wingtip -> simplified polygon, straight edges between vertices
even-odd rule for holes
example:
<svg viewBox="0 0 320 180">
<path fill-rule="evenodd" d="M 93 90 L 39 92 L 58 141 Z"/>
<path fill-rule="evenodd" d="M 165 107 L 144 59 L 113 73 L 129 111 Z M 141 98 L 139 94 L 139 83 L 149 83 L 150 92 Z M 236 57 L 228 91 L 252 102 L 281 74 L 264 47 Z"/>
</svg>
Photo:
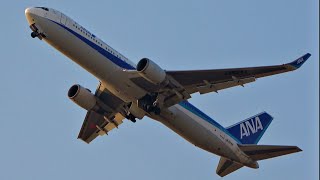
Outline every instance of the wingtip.
<svg viewBox="0 0 320 180">
<path fill-rule="evenodd" d="M 297 152 L 299 152 L 304 151 L 298 147 L 297 148 Z"/>
<path fill-rule="evenodd" d="M 312 56 L 311 55 L 310 53 L 306 53 L 303 57 L 303 58 L 305 61 Z"/>
<path fill-rule="evenodd" d="M 305 54 L 309 57 L 308 58 L 312 55 L 309 53 Z"/>
<path fill-rule="evenodd" d="M 80 137 L 76 138 L 82 141 L 87 144 L 90 144 L 90 141 L 87 141 L 83 139 Z"/>
<path fill-rule="evenodd" d="M 306 54 L 302 56 L 294 61 L 288 64 L 289 65 L 295 69 L 297 69 L 301 67 L 307 60 L 309 57 L 310 59 L 311 54 L 310 53 L 306 53 Z"/>
</svg>

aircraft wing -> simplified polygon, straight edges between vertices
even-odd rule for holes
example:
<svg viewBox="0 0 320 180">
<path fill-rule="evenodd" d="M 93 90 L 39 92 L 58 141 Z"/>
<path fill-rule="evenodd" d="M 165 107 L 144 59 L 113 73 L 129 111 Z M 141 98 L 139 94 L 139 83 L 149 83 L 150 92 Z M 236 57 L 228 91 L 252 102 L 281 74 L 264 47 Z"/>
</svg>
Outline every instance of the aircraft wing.
<svg viewBox="0 0 320 180">
<path fill-rule="evenodd" d="M 122 109 L 125 103 L 111 93 L 100 83 L 94 95 L 104 103 L 107 106 L 103 108 L 106 110 L 102 113 L 105 115 L 103 115 L 94 111 L 88 111 L 85 118 L 78 136 L 78 139 L 80 139 L 87 143 L 89 143 L 93 140 L 99 135 L 103 135 L 106 134 L 113 129 L 118 127 L 122 122 L 124 118 L 123 114 Z"/>
<path fill-rule="evenodd" d="M 286 72 L 295 70 L 302 66 L 302 64 L 312 55 L 308 53 L 290 63 L 285 64 L 281 65 L 267 66 L 256 67 L 240 68 L 224 69 L 202 70 L 176 71 L 166 71 L 169 82 L 169 86 L 164 88 L 153 84 L 145 79 L 139 75 L 137 71 L 128 71 L 128 76 L 135 84 L 149 92 L 158 93 L 158 96 L 161 97 L 164 107 L 169 107 L 182 101 L 191 98 L 190 94 L 198 92 L 201 94 L 212 92 L 217 92 L 220 90 L 237 86 L 243 86 L 247 83 L 254 82 L 258 78 L 269 76 Z"/>
<path fill-rule="evenodd" d="M 191 94 L 197 92 L 201 94 L 212 92 L 216 92 L 219 90 L 241 85 L 242 86 L 247 83 L 254 82 L 258 78 L 269 76 L 286 72 L 295 70 L 302 66 L 302 64 L 312 55 L 308 53 L 290 63 L 285 64 L 281 65 L 267 66 L 258 67 L 238 68 L 226 69 L 204 70 L 178 71 L 167 71 L 167 74 L 173 78 L 183 86 L 187 92 Z"/>
</svg>

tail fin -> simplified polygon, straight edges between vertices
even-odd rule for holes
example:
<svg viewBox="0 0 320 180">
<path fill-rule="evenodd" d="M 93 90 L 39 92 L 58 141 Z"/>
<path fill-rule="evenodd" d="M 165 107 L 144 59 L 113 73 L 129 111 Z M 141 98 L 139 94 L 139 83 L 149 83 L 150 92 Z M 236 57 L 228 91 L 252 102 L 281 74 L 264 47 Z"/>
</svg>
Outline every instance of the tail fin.
<svg viewBox="0 0 320 180">
<path fill-rule="evenodd" d="M 284 146 L 266 145 L 239 145 L 239 148 L 251 158 L 256 161 L 261 160 L 272 158 L 284 155 L 298 152 L 302 151 L 299 147 L 295 146 Z"/>
<path fill-rule="evenodd" d="M 262 113 L 256 115 L 238 123 L 227 128 L 226 128 L 228 132 L 230 132 L 237 140 L 243 144 L 257 144 L 268 127 L 274 118 L 266 112 L 262 112 Z"/>
<path fill-rule="evenodd" d="M 226 158 L 222 157 L 221 157 L 217 168 L 216 171 L 216 172 L 219 176 L 223 177 L 237 170 L 242 167 L 244 166 L 240 164 L 232 161 Z"/>
</svg>

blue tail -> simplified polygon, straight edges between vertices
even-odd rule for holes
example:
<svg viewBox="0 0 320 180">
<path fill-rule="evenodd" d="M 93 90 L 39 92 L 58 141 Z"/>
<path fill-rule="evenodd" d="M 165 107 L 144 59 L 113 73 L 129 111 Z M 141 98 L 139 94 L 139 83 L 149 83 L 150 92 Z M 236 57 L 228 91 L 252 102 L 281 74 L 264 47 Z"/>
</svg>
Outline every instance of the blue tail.
<svg viewBox="0 0 320 180">
<path fill-rule="evenodd" d="M 274 118 L 266 112 L 261 113 L 247 119 L 236 124 L 226 128 L 228 132 L 229 132 L 238 140 L 243 144 L 257 144 L 268 127 Z"/>
</svg>

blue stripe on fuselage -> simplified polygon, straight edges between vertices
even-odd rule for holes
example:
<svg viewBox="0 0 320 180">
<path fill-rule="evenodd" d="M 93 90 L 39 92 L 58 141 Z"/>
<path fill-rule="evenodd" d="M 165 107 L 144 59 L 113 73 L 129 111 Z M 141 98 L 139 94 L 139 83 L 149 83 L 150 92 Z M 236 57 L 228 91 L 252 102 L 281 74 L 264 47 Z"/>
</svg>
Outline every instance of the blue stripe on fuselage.
<svg viewBox="0 0 320 180">
<path fill-rule="evenodd" d="M 119 66 L 124 69 L 133 70 L 136 68 L 134 67 L 123 60 L 117 57 L 109 52 L 103 48 L 97 45 L 89 40 L 83 36 L 79 34 L 71 29 L 61 24 L 56 22 L 49 19 L 47 19 L 62 27 L 77 37 L 91 47 L 97 51 L 105 57 L 111 61 L 115 64 Z"/>
<path fill-rule="evenodd" d="M 225 133 L 235 140 L 238 144 L 241 144 L 241 142 L 240 142 L 222 126 L 214 120 L 197 108 L 187 101 L 183 101 L 178 104 L 181 106 L 185 109 L 194 114 L 203 120 L 204 120 L 221 130 L 221 131 Z"/>
</svg>

